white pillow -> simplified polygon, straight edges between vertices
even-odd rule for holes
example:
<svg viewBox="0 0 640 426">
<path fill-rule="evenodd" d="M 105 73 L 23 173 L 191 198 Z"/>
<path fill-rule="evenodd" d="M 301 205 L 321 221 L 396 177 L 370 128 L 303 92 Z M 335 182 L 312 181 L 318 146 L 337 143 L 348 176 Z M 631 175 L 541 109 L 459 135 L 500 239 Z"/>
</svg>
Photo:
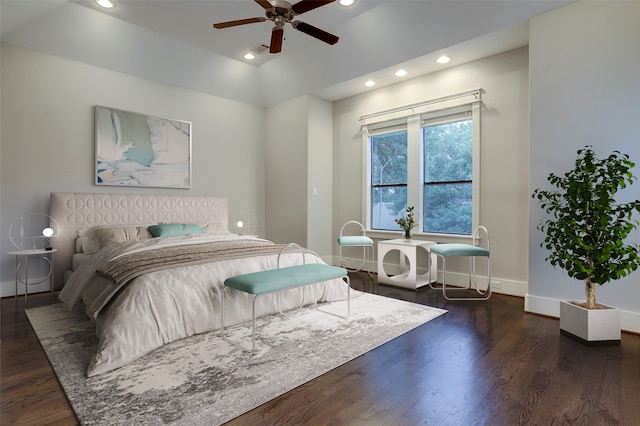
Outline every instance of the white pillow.
<svg viewBox="0 0 640 426">
<path fill-rule="evenodd" d="M 96 228 L 94 231 L 95 236 L 98 241 L 101 248 L 106 247 L 113 244 L 130 241 L 136 241 L 153 238 L 152 236 L 146 227 L 140 226 L 123 226 L 121 227 L 106 227 Z"/>
<path fill-rule="evenodd" d="M 227 228 L 226 224 L 220 223 L 199 223 L 199 224 L 206 233 L 211 234 L 218 235 L 231 234 L 231 233 Z"/>
<path fill-rule="evenodd" d="M 136 241 L 153 237 L 148 230 L 148 224 L 146 225 L 123 225 L 97 226 L 80 229 L 78 241 L 76 247 L 76 251 L 80 253 L 91 254 L 95 253 L 103 247 L 114 243 L 128 241 Z M 198 223 L 208 234 L 220 235 L 231 234 L 226 225 L 222 223 Z"/>
<path fill-rule="evenodd" d="M 89 228 L 84 228 L 79 230 L 79 238 L 81 242 L 81 251 L 86 254 L 92 254 L 98 251 L 100 248 L 99 242 L 95 236 L 94 231 L 94 226 Z"/>
<path fill-rule="evenodd" d="M 93 254 L 102 248 L 115 243 L 130 241 L 135 241 L 152 238 L 148 230 L 148 225 L 116 225 L 112 226 L 98 226 L 87 228 L 79 229 L 79 238 L 81 242 L 82 249 L 82 253 L 89 254 Z"/>
</svg>

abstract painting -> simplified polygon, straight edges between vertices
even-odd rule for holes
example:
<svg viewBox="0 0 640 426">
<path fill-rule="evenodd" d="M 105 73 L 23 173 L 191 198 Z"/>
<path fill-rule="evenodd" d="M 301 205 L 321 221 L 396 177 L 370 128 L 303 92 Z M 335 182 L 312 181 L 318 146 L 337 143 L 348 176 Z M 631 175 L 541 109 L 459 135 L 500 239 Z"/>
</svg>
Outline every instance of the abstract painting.
<svg viewBox="0 0 640 426">
<path fill-rule="evenodd" d="M 191 188 L 191 122 L 166 119 L 95 105 L 96 185 L 178 188 Z"/>
</svg>

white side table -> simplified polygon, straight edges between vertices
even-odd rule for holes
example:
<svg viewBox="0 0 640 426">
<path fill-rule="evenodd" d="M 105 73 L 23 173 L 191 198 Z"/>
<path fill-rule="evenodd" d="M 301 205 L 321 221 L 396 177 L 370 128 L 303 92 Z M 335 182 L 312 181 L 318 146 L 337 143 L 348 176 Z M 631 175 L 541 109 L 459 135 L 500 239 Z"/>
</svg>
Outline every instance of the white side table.
<svg viewBox="0 0 640 426">
<path fill-rule="evenodd" d="M 393 240 L 382 240 L 378 242 L 378 282 L 415 290 L 415 289 L 429 284 L 429 271 L 423 274 L 417 274 L 417 251 L 419 246 L 427 251 L 431 246 L 437 243 L 433 241 L 395 239 Z M 400 265 L 403 271 L 399 274 L 394 276 L 388 276 L 384 267 L 384 258 L 387 253 L 394 250 L 400 251 Z M 434 283 L 437 279 L 437 256 L 431 253 L 430 260 L 431 278 Z"/>
<path fill-rule="evenodd" d="M 21 281 L 25 283 L 25 304 L 27 303 L 28 289 L 28 285 L 33 285 L 41 283 L 48 279 L 50 282 L 50 288 L 52 299 L 54 294 L 53 278 L 54 262 L 54 254 L 58 249 L 47 250 L 43 249 L 25 249 L 20 250 L 7 252 L 8 255 L 15 255 L 15 261 L 16 274 L 15 283 L 15 298 L 17 298 L 18 282 Z M 29 283 L 28 280 L 29 258 L 34 256 L 43 258 L 49 263 L 49 271 L 46 277 L 37 282 Z M 24 281 L 21 280 L 19 270 L 22 265 L 19 258 L 22 256 L 24 259 Z"/>
</svg>

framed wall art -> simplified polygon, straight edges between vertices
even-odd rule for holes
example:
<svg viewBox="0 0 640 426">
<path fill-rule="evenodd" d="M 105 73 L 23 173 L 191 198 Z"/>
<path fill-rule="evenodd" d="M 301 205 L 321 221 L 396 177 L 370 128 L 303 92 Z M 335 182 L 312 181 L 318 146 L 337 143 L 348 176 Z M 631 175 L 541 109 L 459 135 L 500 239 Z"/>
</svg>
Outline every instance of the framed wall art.
<svg viewBox="0 0 640 426">
<path fill-rule="evenodd" d="M 95 149 L 96 153 L 95 172 L 95 185 L 144 187 L 191 188 L 191 122 L 154 117 L 142 114 L 95 105 Z"/>
</svg>

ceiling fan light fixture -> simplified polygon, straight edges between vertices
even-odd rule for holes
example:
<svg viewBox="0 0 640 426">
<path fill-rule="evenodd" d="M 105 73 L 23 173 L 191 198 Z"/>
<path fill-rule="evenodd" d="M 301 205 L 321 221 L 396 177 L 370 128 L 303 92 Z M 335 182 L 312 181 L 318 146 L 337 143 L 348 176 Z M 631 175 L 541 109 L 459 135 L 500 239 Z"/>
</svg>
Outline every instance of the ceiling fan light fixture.
<svg viewBox="0 0 640 426">
<path fill-rule="evenodd" d="M 287 21 L 284 16 L 275 16 L 273 20 L 274 23 L 276 28 L 281 29 L 283 29 L 284 28 Z"/>
<path fill-rule="evenodd" d="M 252 60 L 256 59 L 256 55 L 252 52 L 246 52 L 243 56 L 244 58 L 248 60 Z"/>
<path fill-rule="evenodd" d="M 445 55 L 442 55 L 436 59 L 436 62 L 440 64 L 445 64 L 451 61 L 451 58 Z"/>
<path fill-rule="evenodd" d="M 110 0 L 96 0 L 96 3 L 100 6 L 107 9 L 111 9 L 115 7 L 115 3 Z"/>
</svg>

